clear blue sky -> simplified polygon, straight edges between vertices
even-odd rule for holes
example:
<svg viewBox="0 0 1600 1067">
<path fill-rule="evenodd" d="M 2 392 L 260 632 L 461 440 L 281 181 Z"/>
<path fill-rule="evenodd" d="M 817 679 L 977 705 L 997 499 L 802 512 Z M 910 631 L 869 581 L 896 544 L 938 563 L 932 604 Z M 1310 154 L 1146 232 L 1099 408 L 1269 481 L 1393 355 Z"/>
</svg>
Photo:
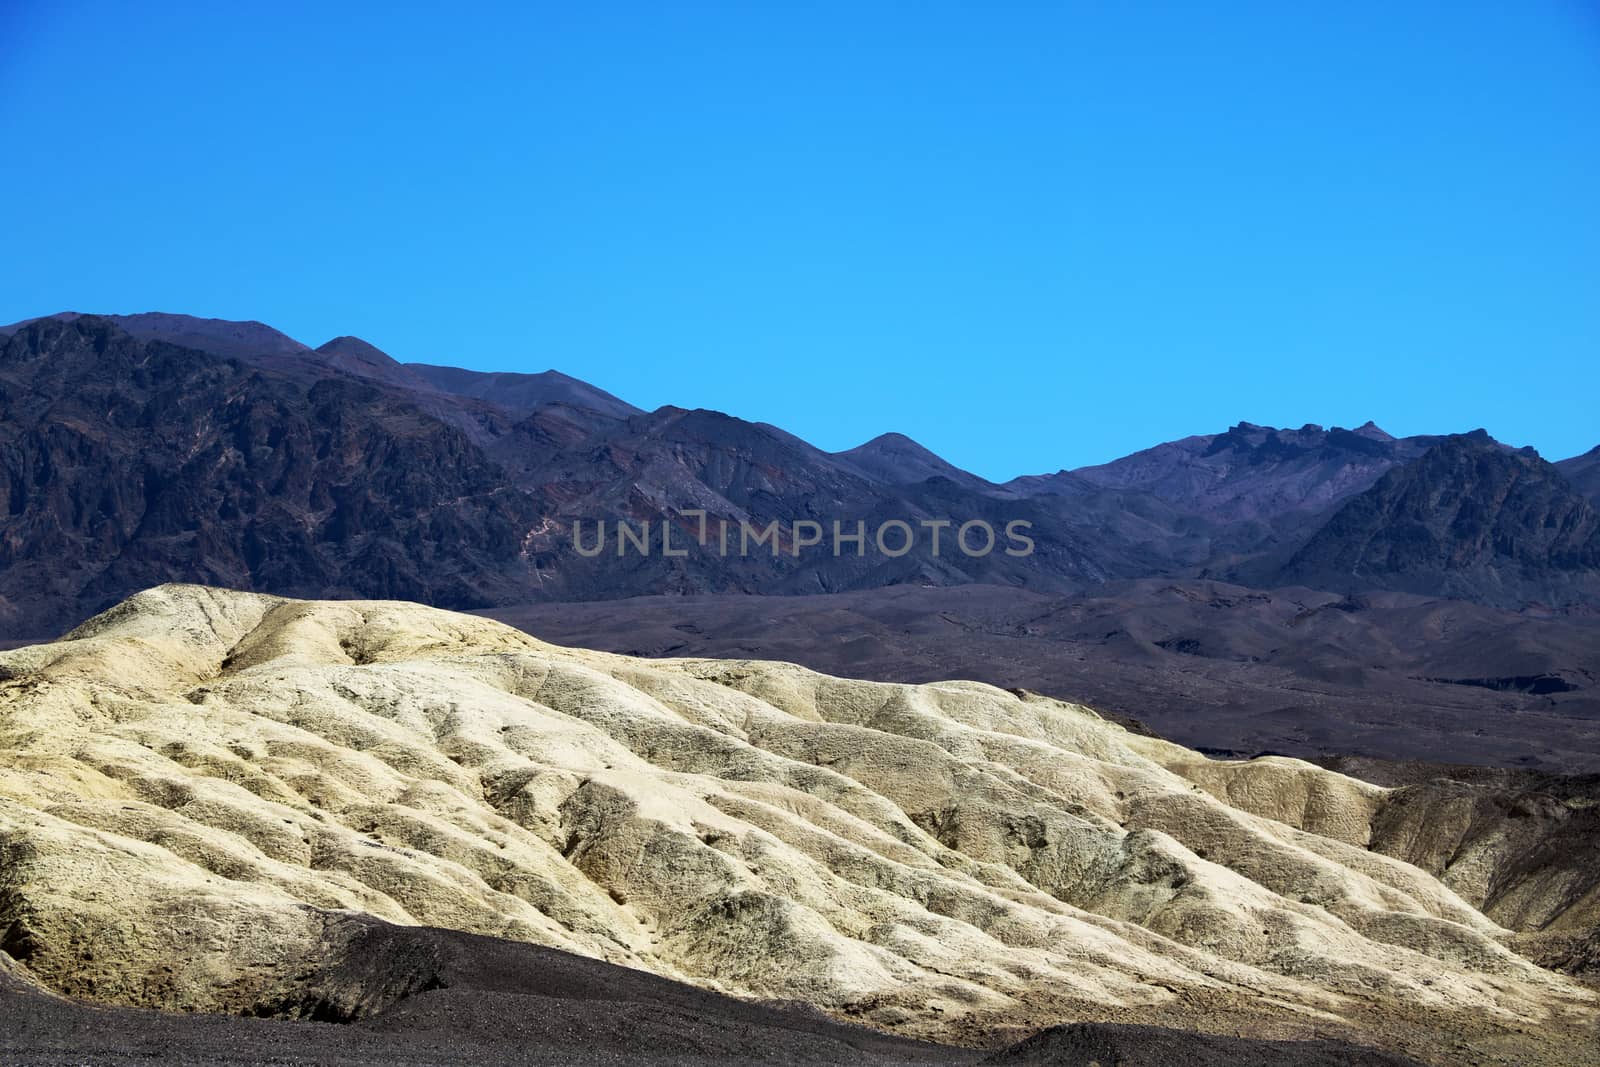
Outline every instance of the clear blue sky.
<svg viewBox="0 0 1600 1067">
<path fill-rule="evenodd" d="M 1559 459 L 1600 444 L 1600 8 L 1585 2 L 1338 3 L 537 3 L 525 8 L 391 7 L 328 16 L 319 5 L 0 3 L 1 322 L 59 310 L 169 311 L 266 321 L 311 344 L 353 332 L 402 359 L 516 370 L 562 369 L 642 405 L 704 406 L 775 423 L 833 450 L 894 429 L 993 479 L 1098 462 L 1156 442 L 1235 423 L 1379 425 L 1399 434 L 1477 428 Z"/>
</svg>

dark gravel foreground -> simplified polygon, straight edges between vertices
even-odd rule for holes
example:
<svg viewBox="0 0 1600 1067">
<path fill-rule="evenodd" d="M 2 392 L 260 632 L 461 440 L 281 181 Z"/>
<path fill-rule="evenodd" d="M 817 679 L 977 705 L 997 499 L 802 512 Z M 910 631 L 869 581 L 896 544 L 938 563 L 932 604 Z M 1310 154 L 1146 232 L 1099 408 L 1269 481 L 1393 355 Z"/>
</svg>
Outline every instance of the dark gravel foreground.
<svg viewBox="0 0 1600 1067">
<path fill-rule="evenodd" d="M 1298 1067 L 1394 1067 L 1415 1064 L 1414 1060 L 1334 1041 L 1260 1041 L 1217 1036 L 1153 1027 L 1112 1024 L 1078 1024 L 1050 1028 L 979 1062 L 984 1067 L 1146 1067 L 1228 1067 L 1232 1065 L 1294 1065 Z"/>
<path fill-rule="evenodd" d="M 307 982 L 303 999 L 281 1006 L 286 1018 L 260 1019 L 108 1008 L 67 1000 L 35 986 L 24 970 L 0 952 L 0 1063 L 12 1067 L 146 1067 L 150 1065 L 341 1065 L 345 1067 L 411 1067 L 415 1065 L 737 1065 L 875 1065 L 914 1064 L 1139 1067 L 1405 1067 L 1411 1060 L 1335 1042 L 1272 1042 L 1200 1035 L 1152 1027 L 1082 1024 L 1052 1028 L 1000 1052 L 933 1046 L 837 1023 L 807 1007 L 746 1002 L 615 965 L 523 944 L 429 928 L 405 928 L 351 919 L 356 928 L 345 952 Z"/>
</svg>

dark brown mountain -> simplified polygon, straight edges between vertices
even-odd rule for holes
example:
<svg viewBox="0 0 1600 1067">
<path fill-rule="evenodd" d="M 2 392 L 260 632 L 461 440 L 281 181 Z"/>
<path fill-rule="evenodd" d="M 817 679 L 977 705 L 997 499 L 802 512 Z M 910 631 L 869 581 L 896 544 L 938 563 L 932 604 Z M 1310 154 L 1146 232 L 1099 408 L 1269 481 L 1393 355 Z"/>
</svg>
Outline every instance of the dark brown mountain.
<svg viewBox="0 0 1600 1067">
<path fill-rule="evenodd" d="M 483 400 L 434 387 L 425 377 L 358 337 L 340 336 L 315 349 L 255 320 L 240 322 L 156 312 L 138 314 L 97 316 L 139 340 L 163 342 L 225 359 L 233 359 L 300 380 L 347 377 L 363 379 L 462 431 L 475 444 L 484 445 L 505 433 L 520 416 Z M 2 337 L 29 324 L 49 320 L 68 322 L 84 317 L 77 312 L 65 312 L 0 328 Z"/>
<path fill-rule="evenodd" d="M 666 407 L 575 439 L 569 427 L 552 425 L 553 412 L 536 413 L 491 451 L 515 480 L 543 503 L 550 526 L 530 539 L 529 548 L 556 599 L 603 599 L 637 589 L 658 592 L 824 592 L 909 583 L 947 585 L 978 581 L 1061 590 L 1140 570 L 1154 562 L 1128 547 L 1063 520 L 1055 504 L 977 492 L 963 483 L 937 476 L 908 485 L 891 483 L 863 469 L 844 454 L 828 454 L 779 429 L 710 411 Z M 615 530 L 618 519 L 641 531 L 648 522 L 655 548 L 648 557 L 631 550 L 619 555 Z M 597 519 L 612 532 L 600 557 L 586 561 L 573 551 L 573 523 L 586 522 L 585 546 L 595 546 Z M 1024 522 L 1034 546 L 1026 557 L 1008 556 L 1007 523 Z M 875 542 L 882 523 L 904 522 L 916 539 L 912 550 L 897 557 L 905 531 L 886 535 L 887 554 Z M 745 540 L 744 530 L 761 531 L 778 522 L 777 550 Z M 980 527 L 968 532 L 969 553 L 957 547 L 958 528 L 966 522 L 985 522 L 995 535 L 992 547 Z M 671 559 L 660 552 L 663 522 L 670 523 L 673 548 L 687 555 Z M 818 546 L 796 546 L 797 523 L 813 523 L 806 536 L 822 538 Z M 865 542 L 834 541 L 834 522 L 843 534 L 865 533 Z M 937 552 L 928 524 L 942 524 Z"/>
<path fill-rule="evenodd" d="M 322 359 L 327 368 L 354 376 L 373 380 L 401 389 L 426 393 L 436 391 L 433 385 L 411 368 L 400 363 L 376 347 L 358 337 L 341 335 L 318 347 L 315 351 Z"/>
<path fill-rule="evenodd" d="M 907 583 L 946 585 L 984 580 L 1058 591 L 1157 566 L 1161 561 L 1058 514 L 1051 501 L 1019 500 L 956 469 L 905 486 L 776 429 L 713 412 L 666 408 L 646 414 L 547 376 L 521 376 L 560 386 L 541 401 L 527 381 L 514 381 L 512 403 L 535 406 L 527 412 L 435 387 L 366 342 L 344 336 L 313 350 L 265 327 L 159 315 L 124 317 L 147 337 L 134 337 L 116 319 L 62 314 L 10 328 L 0 372 L 0 474 L 10 499 L 0 566 L 1 625 L 11 637 L 43 636 L 147 584 L 188 580 L 292 594 L 400 597 L 459 608 L 555 597 L 604 598 L 644 592 L 816 592 Z M 573 548 L 574 524 L 603 521 L 610 527 L 606 553 L 589 559 Z M 873 534 L 889 520 L 907 523 L 919 543 L 905 556 L 879 550 Z M 1026 558 L 1006 554 L 1008 522 L 1027 523 L 1036 547 Z M 617 521 L 648 534 L 649 551 L 618 554 Z M 968 520 L 988 523 L 995 543 L 979 528 L 968 539 L 976 554 L 956 550 L 957 527 Z M 832 551 L 835 520 L 846 536 L 862 531 L 867 541 Z M 743 551 L 742 523 L 769 539 Z M 680 514 L 704 509 L 710 539 L 701 545 L 697 519 Z M 166 335 L 221 348 L 202 352 L 165 340 Z M 661 551 L 668 521 L 680 558 Z M 922 522 L 943 525 L 937 553 Z M 716 535 L 725 521 L 732 535 L 726 556 Z M 818 541 L 796 554 L 800 536 Z"/>
<path fill-rule="evenodd" d="M 360 338 L 338 337 L 315 350 L 267 326 L 156 313 L 96 318 L 67 313 L 5 328 L 20 354 L 5 366 L 5 474 L 12 493 L 0 594 L 9 597 L 0 625 L 11 636 L 39 636 L 147 583 L 185 578 L 286 593 L 405 596 L 451 606 L 674 593 L 823 593 L 890 586 L 989 583 L 1066 594 L 1119 578 L 1216 576 L 1268 588 L 1293 582 L 1343 591 L 1391 588 L 1517 606 L 1533 601 L 1577 608 L 1593 593 L 1591 550 L 1547 523 L 1586 522 L 1549 464 L 1507 504 L 1495 478 L 1417 465 L 1439 438 L 1394 439 L 1375 427 L 1281 430 L 1242 423 L 1225 432 L 1158 446 L 1110 464 L 994 485 L 957 468 L 900 434 L 886 434 L 850 451 L 829 454 L 777 428 L 709 411 L 667 407 L 648 413 L 563 374 L 491 374 L 397 361 Z M 1483 550 L 1440 548 L 1429 561 L 1405 555 L 1434 498 L 1422 492 L 1376 506 L 1371 495 L 1399 470 L 1459 496 L 1457 518 L 1493 514 L 1475 534 L 1452 519 L 1429 537 L 1465 537 Z M 954 549 L 955 529 L 969 520 L 989 525 L 998 543 L 978 556 Z M 878 527 L 897 521 L 912 528 L 914 550 L 899 557 L 875 544 Z M 574 549 L 575 527 L 606 521 L 606 549 L 592 558 Z M 637 535 L 648 522 L 650 553 L 617 550 L 619 519 Z M 778 523 L 778 552 L 740 537 L 745 523 L 757 534 Z M 1033 542 L 1028 556 L 1007 555 L 1009 522 Z M 70 375 L 31 350 L 63 344 Z M 820 541 L 795 554 L 798 528 Z M 860 522 L 867 543 L 848 541 Z M 664 535 L 683 556 L 663 554 Z"/>
<path fill-rule="evenodd" d="M 157 312 L 127 315 L 88 316 L 110 321 L 134 338 L 141 340 L 159 340 L 179 346 L 252 362 L 271 362 L 275 360 L 297 360 L 311 352 L 308 346 L 261 322 L 223 320 Z M 85 316 L 76 312 L 63 312 L 44 318 L 68 323 Z M 45 319 L 29 319 L 0 329 L 0 334 L 8 334 Z"/>
<path fill-rule="evenodd" d="M 1424 454 L 1432 438 L 1393 438 L 1370 422 L 1355 430 L 1308 425 L 1296 430 L 1270 428 L 1242 422 L 1220 434 L 1194 436 L 1156 446 L 1106 464 L 1011 480 L 1005 488 L 1030 497 L 1055 496 L 1070 501 L 1071 513 L 1165 559 L 1168 573 L 1231 576 L 1237 565 L 1263 556 L 1274 560 L 1260 568 L 1269 571 L 1295 550 L 1340 502 L 1372 485 L 1387 470 Z"/>
<path fill-rule="evenodd" d="M 138 589 L 176 578 L 234 587 L 323 595 L 390 596 L 469 607 L 516 598 L 527 584 L 521 541 L 538 520 L 537 510 L 462 433 L 372 383 L 341 374 L 299 377 L 156 340 L 141 341 L 107 319 L 38 320 L 15 331 L 0 349 L 0 485 L 8 505 L 0 521 L 0 620 L 12 636 L 46 635 Z"/>
<path fill-rule="evenodd" d="M 1181 511 L 1223 521 L 1262 520 L 1272 523 L 1289 516 L 1320 513 L 1347 497 L 1367 488 L 1391 467 L 1421 456 L 1431 442 L 1430 438 L 1395 439 L 1370 422 L 1355 430 L 1307 425 L 1297 430 L 1272 428 L 1241 422 L 1222 434 L 1196 436 L 1156 446 L 1112 462 L 1048 476 L 1017 479 L 1007 485 L 1025 491 L 1081 495 L 1097 489 L 1144 491 Z"/>
<path fill-rule="evenodd" d="M 1600 592 L 1600 514 L 1557 469 L 1530 449 L 1510 451 L 1478 431 L 1441 440 L 1417 461 L 1389 471 L 1373 487 L 1347 502 L 1288 562 L 1279 579 L 1331 590 L 1387 589 L 1449 596 L 1509 607 L 1535 602 L 1558 606 L 1582 602 Z"/>
</svg>

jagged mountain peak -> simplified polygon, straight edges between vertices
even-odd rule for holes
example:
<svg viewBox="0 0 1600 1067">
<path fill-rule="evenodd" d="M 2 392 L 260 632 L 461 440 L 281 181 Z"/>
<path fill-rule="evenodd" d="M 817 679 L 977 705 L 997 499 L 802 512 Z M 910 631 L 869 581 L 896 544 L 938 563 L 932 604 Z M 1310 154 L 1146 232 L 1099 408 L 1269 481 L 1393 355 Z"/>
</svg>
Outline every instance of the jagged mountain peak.
<svg viewBox="0 0 1600 1067">
<path fill-rule="evenodd" d="M 1307 424 L 1297 429 L 1282 429 L 1241 421 L 1222 433 L 1192 436 L 1158 445 L 1104 464 L 1080 468 L 1045 479 L 1021 479 L 1009 485 L 1023 491 L 1038 491 L 1052 485 L 1065 496 L 1100 490 L 1142 493 L 1207 521 L 1239 522 L 1289 514 L 1320 512 L 1368 486 L 1393 465 L 1418 456 L 1426 449 L 1428 439 L 1394 439 L 1370 424 L 1357 431 Z"/>
</svg>

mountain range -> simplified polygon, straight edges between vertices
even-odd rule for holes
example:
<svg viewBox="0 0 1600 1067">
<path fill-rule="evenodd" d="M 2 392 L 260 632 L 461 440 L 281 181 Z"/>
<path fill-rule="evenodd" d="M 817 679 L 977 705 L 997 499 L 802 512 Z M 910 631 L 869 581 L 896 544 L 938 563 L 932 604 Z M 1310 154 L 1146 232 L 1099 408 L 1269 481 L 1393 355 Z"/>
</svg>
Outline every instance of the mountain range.
<svg viewBox="0 0 1600 1067">
<path fill-rule="evenodd" d="M 990 484 L 895 433 L 831 454 L 775 427 L 712 411 L 667 406 L 648 413 L 568 375 L 490 373 L 396 360 L 354 336 L 311 348 L 265 325 L 156 313 L 110 317 L 64 313 L 0 328 L 0 482 L 9 506 L 0 521 L 0 633 L 12 639 L 46 636 L 156 581 L 187 580 L 290 595 L 399 597 L 459 609 L 669 593 L 823 594 L 909 584 L 945 587 L 981 582 L 1066 595 L 1116 580 L 1160 577 L 1224 579 L 1263 588 L 1297 584 L 1344 593 L 1383 590 L 1450 596 L 1515 610 L 1584 612 L 1600 601 L 1600 450 L 1553 465 L 1481 433 L 1395 439 L 1376 427 L 1276 429 L 1241 423 L 1220 434 L 1186 438 L 1098 466 Z M 953 541 L 963 523 L 976 523 L 960 546 L 984 547 L 984 525 L 998 538 L 990 551 L 969 553 Z M 577 551 L 604 521 L 612 534 L 599 556 Z M 1028 538 L 1030 553 L 1006 554 L 1008 523 Z M 905 531 L 884 524 L 899 521 L 917 538 L 913 550 L 895 555 Z M 777 531 L 746 553 L 739 533 Z M 720 529 L 731 529 L 740 551 L 723 550 Z M 619 520 L 637 540 L 623 544 Z M 945 537 L 935 555 L 928 534 Z"/>
<path fill-rule="evenodd" d="M 1481 432 L 1397 438 L 1377 428 L 1231 426 L 1097 466 L 988 482 L 894 432 L 830 453 L 776 427 L 694 407 L 644 409 L 562 373 L 506 374 L 400 361 L 350 335 L 311 348 L 265 325 L 165 315 L 57 315 L 0 329 L 0 639 L 0 716 L 0 1009 L 24 1021 L 0 1034 L 0 1056 L 36 1064 L 169 1057 L 256 1065 L 295 1053 L 331 1062 L 743 1062 L 756 1045 L 782 1063 L 1590 1063 L 1600 973 L 1600 806 L 1600 449 L 1554 464 Z M 116 1048 L 83 1036 L 115 1024 Z"/>
</svg>

